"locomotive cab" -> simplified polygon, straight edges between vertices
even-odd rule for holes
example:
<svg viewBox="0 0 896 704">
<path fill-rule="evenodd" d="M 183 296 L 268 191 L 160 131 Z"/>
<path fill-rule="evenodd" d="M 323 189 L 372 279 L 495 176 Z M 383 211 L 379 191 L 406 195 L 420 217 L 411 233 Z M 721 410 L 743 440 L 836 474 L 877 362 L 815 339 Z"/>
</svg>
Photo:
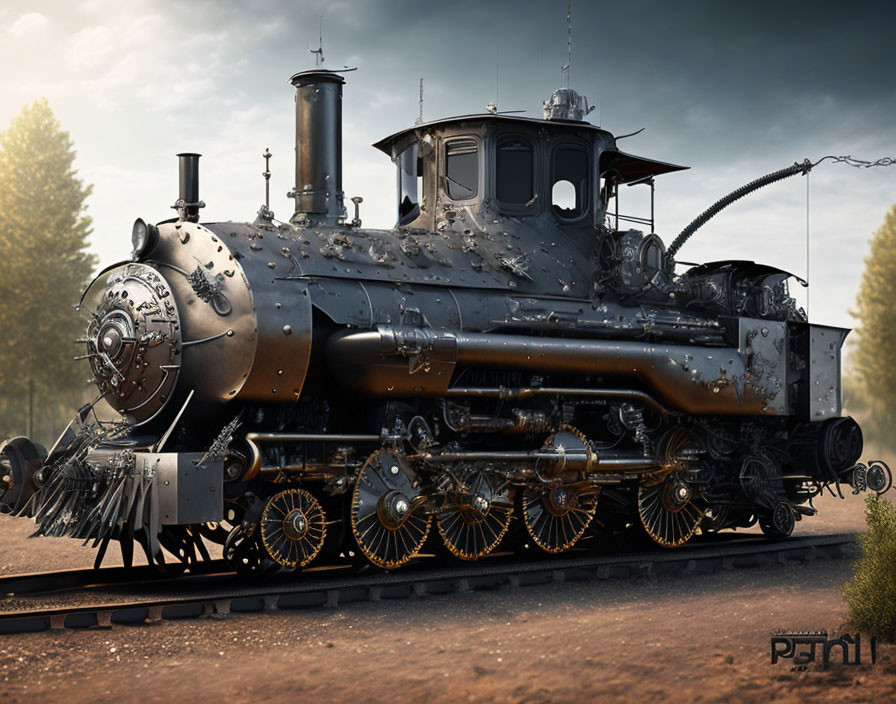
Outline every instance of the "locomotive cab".
<svg viewBox="0 0 896 704">
<path fill-rule="evenodd" d="M 546 121 L 499 115 L 486 114 L 451 118 L 419 125 L 382 140 L 375 146 L 391 156 L 397 168 L 398 213 L 397 226 L 433 230 L 452 226 L 458 210 L 485 211 L 500 218 L 522 219 L 550 215 L 560 227 L 592 227 L 602 221 L 606 209 L 594 192 L 596 155 L 605 148 L 612 148 L 612 135 L 592 126 L 548 126 Z"/>
<path fill-rule="evenodd" d="M 391 157 L 397 168 L 397 228 L 443 232 L 454 229 L 476 237 L 476 225 L 510 223 L 567 232 L 582 250 L 590 250 L 594 241 L 593 232 L 605 228 L 613 199 L 618 203 L 618 186 L 650 183 L 655 175 L 688 168 L 619 152 L 613 134 L 581 119 L 583 111 L 562 113 L 545 108 L 545 120 L 491 113 L 453 117 L 420 124 L 387 137 L 373 145 Z M 652 225 L 652 219 L 621 216 L 616 206 L 614 230 L 622 219 Z"/>
</svg>

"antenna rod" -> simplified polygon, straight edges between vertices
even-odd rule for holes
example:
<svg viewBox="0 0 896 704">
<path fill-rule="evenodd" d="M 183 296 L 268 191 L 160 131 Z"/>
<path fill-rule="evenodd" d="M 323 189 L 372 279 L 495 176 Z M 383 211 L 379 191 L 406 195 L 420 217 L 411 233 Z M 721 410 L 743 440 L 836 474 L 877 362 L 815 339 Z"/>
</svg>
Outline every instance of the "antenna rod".
<svg viewBox="0 0 896 704">
<path fill-rule="evenodd" d="M 496 47 L 496 82 L 495 103 L 496 107 L 499 103 L 499 47 Z"/>
<path fill-rule="evenodd" d="M 571 59 L 571 45 L 572 41 L 571 34 L 571 0 L 568 3 L 567 24 L 568 22 L 568 50 L 567 73 L 566 77 L 567 79 L 567 88 L 570 88 L 571 76 L 571 68 L 572 64 Z"/>
<path fill-rule="evenodd" d="M 324 58 L 322 44 L 322 16 L 320 16 L 319 31 L 319 45 L 317 49 L 309 49 L 309 53 L 315 54 L 315 64 L 317 68 L 320 64 L 324 63 Z"/>
<path fill-rule="evenodd" d="M 421 77 L 419 83 L 419 114 L 415 124 L 422 124 L 424 121 L 423 116 L 424 96 L 423 77 Z"/>
<path fill-rule="evenodd" d="M 268 147 L 262 155 L 265 160 L 265 171 L 262 173 L 265 180 L 265 208 L 269 210 L 270 202 L 270 182 L 271 174 L 269 166 L 269 161 L 272 155 Z"/>
</svg>

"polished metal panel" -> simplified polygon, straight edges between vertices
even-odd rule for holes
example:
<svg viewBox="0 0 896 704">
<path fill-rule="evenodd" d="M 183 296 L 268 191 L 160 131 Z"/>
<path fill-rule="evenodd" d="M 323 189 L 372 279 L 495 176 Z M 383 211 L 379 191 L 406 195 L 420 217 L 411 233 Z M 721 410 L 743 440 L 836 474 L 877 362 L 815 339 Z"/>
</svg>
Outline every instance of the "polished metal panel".
<svg viewBox="0 0 896 704">
<path fill-rule="evenodd" d="M 847 329 L 813 324 L 809 326 L 810 336 L 809 367 L 809 420 L 816 421 L 839 416 L 842 410 L 841 397 L 841 347 L 850 330 Z"/>
<path fill-rule="evenodd" d="M 310 282 L 311 302 L 335 322 L 358 327 L 369 328 L 379 324 L 417 325 L 422 324 L 438 329 L 453 330 L 461 329 L 463 316 L 454 293 L 450 288 L 420 285 L 409 285 L 399 288 L 384 282 L 367 282 L 325 278 L 313 278 Z M 481 306 L 484 296 L 480 295 L 467 311 L 472 315 L 475 306 Z"/>
<path fill-rule="evenodd" d="M 738 352 L 746 361 L 745 379 L 747 385 L 753 389 L 757 394 L 766 398 L 768 407 L 778 414 L 789 414 L 789 407 L 787 395 L 787 372 L 789 353 L 787 322 L 748 318 L 740 318 L 738 322 L 739 328 L 739 347 Z"/>
<path fill-rule="evenodd" d="M 136 453 L 136 467 L 145 476 L 153 474 L 159 498 L 160 524 L 165 525 L 189 524 L 220 521 L 223 516 L 223 460 L 206 460 L 201 467 L 195 466 L 204 453 Z"/>
<path fill-rule="evenodd" d="M 255 358 L 250 373 L 238 395 L 239 399 L 267 400 L 285 402 L 293 402 L 298 399 L 305 379 L 311 351 L 312 307 L 306 281 L 269 279 L 258 283 L 254 288 L 254 300 L 258 341 Z"/>
<path fill-rule="evenodd" d="M 477 387 L 452 387 L 446 390 L 445 396 L 457 398 L 495 398 L 503 401 L 507 400 L 526 399 L 538 396 L 571 397 L 635 400 L 648 406 L 664 415 L 672 415 L 672 411 L 660 403 L 652 396 L 644 392 L 633 389 L 621 388 L 545 387 L 502 387 L 497 388 Z"/>
<path fill-rule="evenodd" d="M 202 408 L 202 401 L 221 402 L 233 399 L 246 382 L 255 359 L 258 335 L 251 285 L 241 264 L 232 254 L 223 236 L 199 224 L 186 221 L 159 224 L 160 242 L 149 261 L 165 278 L 177 303 L 181 321 L 183 393 L 194 390 L 197 407 Z"/>
<path fill-rule="evenodd" d="M 303 275 L 301 258 L 294 255 L 288 244 L 293 241 L 279 235 L 273 228 L 263 229 L 246 224 L 224 223 L 207 225 L 207 230 L 219 246 L 223 246 L 233 269 L 241 274 L 248 297 L 240 300 L 242 315 L 233 322 L 242 327 L 250 322 L 252 326 L 245 349 L 239 348 L 241 353 L 247 351 L 251 340 L 251 356 L 246 365 L 240 367 L 243 377 L 230 396 L 241 400 L 294 402 L 300 394 L 308 368 L 311 350 L 312 308 L 308 279 Z"/>
</svg>

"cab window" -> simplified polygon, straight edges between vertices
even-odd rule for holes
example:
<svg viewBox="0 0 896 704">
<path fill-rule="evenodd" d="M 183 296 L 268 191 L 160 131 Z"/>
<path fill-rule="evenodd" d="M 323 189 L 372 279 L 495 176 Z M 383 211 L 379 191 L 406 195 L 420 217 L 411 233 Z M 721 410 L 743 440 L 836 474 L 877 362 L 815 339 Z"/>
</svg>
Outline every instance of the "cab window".
<svg viewBox="0 0 896 704">
<path fill-rule="evenodd" d="M 565 144 L 560 146 L 553 152 L 551 176 L 551 199 L 552 207 L 556 215 L 565 220 L 574 220 L 583 216 L 587 208 L 589 188 L 589 174 L 587 152 L 582 146 Z"/>
<path fill-rule="evenodd" d="M 422 189 L 422 163 L 418 156 L 418 149 L 417 144 L 413 144 L 400 153 L 396 159 L 398 170 L 398 192 L 399 196 L 398 217 L 399 225 L 404 225 L 416 219 L 420 215 L 419 199 Z"/>
<path fill-rule="evenodd" d="M 457 201 L 470 199 L 476 196 L 479 190 L 479 170 L 478 143 L 475 139 L 466 138 L 453 140 L 447 143 L 445 149 L 445 190 L 449 198 Z"/>
<path fill-rule="evenodd" d="M 507 136 L 498 140 L 496 148 L 496 198 L 503 205 L 519 208 L 530 205 L 534 195 L 534 170 L 533 149 L 531 143 L 524 138 L 516 136 Z"/>
</svg>

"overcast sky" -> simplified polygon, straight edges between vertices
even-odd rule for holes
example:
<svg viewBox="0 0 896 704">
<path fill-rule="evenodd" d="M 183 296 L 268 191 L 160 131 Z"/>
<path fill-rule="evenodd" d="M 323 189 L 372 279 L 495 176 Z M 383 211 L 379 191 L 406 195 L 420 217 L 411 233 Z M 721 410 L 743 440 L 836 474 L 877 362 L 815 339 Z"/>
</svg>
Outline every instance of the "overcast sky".
<svg viewBox="0 0 896 704">
<path fill-rule="evenodd" d="M 542 101 L 560 84 L 560 67 L 566 60 L 566 2 L 288 1 L 221 2 L 75 1 L 4 0 L 0 15 L 0 130 L 28 103 L 45 96 L 75 143 L 80 176 L 95 187 L 88 207 L 95 224 L 93 246 L 103 265 L 128 256 L 130 228 L 135 216 L 156 221 L 169 217 L 177 192 L 176 152 L 202 152 L 200 188 L 207 220 L 252 220 L 263 198 L 262 151 L 272 149 L 272 207 L 282 220 L 292 213 L 285 194 L 293 185 L 293 94 L 287 80 L 293 72 L 313 67 L 319 19 L 323 15 L 325 67 L 357 66 L 344 89 L 344 185 L 347 197 L 362 194 L 364 226 L 389 227 L 395 223 L 393 164 L 369 144 L 414 122 L 418 108 L 418 80 L 425 78 L 425 119 L 482 111 L 488 102 L 540 118 Z M 805 158 L 841 153 L 869 159 L 896 155 L 896 60 L 892 48 L 896 2 L 716 2 L 583 2 L 573 2 L 573 86 L 600 107 L 588 119 L 618 135 L 647 128 L 619 145 L 628 151 L 693 167 L 657 179 L 657 231 L 668 242 L 699 212 L 735 187 Z M 818 322 L 848 326 L 869 238 L 896 201 L 896 167 L 864 171 L 826 163 L 810 175 L 811 317 Z M 683 260 L 755 259 L 806 275 L 806 178 L 794 177 L 747 198 L 710 222 L 678 254 Z M 623 210 L 645 210 L 634 189 L 623 189 Z"/>
</svg>

